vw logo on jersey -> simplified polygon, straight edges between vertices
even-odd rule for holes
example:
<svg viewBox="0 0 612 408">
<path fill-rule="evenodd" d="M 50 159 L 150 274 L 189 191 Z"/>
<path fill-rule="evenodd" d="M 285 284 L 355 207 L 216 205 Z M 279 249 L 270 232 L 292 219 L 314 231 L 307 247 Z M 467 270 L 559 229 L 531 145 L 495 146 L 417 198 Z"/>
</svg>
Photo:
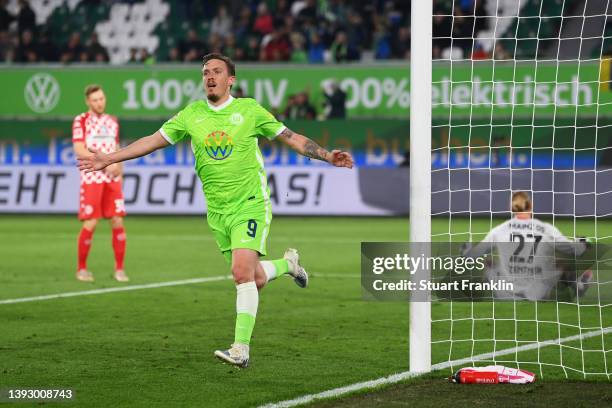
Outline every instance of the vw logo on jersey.
<svg viewBox="0 0 612 408">
<path fill-rule="evenodd" d="M 229 120 L 232 125 L 239 125 L 243 123 L 244 119 L 242 115 L 240 113 L 236 112 L 231 115 Z"/>
<path fill-rule="evenodd" d="M 205 137 L 204 144 L 205 149 L 207 153 L 212 159 L 217 160 L 223 160 L 227 158 L 231 155 L 234 146 L 232 140 L 231 136 L 226 133 L 222 131 L 218 130 L 211 133 Z"/>
</svg>

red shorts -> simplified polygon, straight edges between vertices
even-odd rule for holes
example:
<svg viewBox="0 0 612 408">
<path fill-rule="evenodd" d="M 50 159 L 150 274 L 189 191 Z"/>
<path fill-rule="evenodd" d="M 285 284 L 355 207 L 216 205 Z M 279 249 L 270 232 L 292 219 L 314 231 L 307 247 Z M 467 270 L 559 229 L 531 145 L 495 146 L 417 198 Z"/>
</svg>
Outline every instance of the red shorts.
<svg viewBox="0 0 612 408">
<path fill-rule="evenodd" d="M 126 215 L 122 189 L 120 180 L 107 183 L 93 183 L 89 184 L 81 183 L 80 196 L 80 204 L 78 216 L 80 220 L 96 219 L 101 218 L 110 218 L 116 216 L 122 217 Z"/>
</svg>

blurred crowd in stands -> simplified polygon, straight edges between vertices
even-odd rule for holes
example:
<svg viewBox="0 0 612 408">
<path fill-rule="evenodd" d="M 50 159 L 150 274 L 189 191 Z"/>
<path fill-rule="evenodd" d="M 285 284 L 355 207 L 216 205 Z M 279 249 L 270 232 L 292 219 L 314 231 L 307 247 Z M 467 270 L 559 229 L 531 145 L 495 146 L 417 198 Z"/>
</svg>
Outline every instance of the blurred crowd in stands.
<svg viewBox="0 0 612 408">
<path fill-rule="evenodd" d="M 50 33 L 43 27 L 36 25 L 36 16 L 28 0 L 19 0 L 19 12 L 13 16 L 7 9 L 7 0 L 0 0 L 0 62 L 16 62 L 21 63 L 44 62 L 61 62 L 65 63 L 76 62 L 109 62 L 108 51 L 99 43 L 95 31 L 85 42 L 81 37 L 80 32 L 76 31 L 72 33 L 65 44 L 56 44 L 50 37 Z"/>
<path fill-rule="evenodd" d="M 192 28 L 176 34 L 175 45 L 162 55 L 152 55 L 141 49 L 133 49 L 131 62 L 184 62 L 199 61 L 204 54 L 215 51 L 224 53 L 237 61 L 287 61 L 301 63 L 345 62 L 361 60 L 366 52 L 374 59 L 407 59 L 410 54 L 410 2 L 406 0 L 379 0 L 369 1 L 347 0 L 239 0 L 214 1 L 184 0 L 174 3 L 172 11 Z M 7 8 L 7 0 L 0 0 L 0 62 L 108 62 L 108 52 L 99 42 L 94 32 L 84 39 L 80 32 L 75 32 L 63 43 L 53 43 L 53 34 L 45 24 L 37 25 L 35 12 L 27 0 L 19 0 L 18 12 L 12 15 Z M 114 4 L 117 0 L 82 0 L 91 7 Z M 200 28 L 205 21 L 209 22 L 206 38 L 202 38 Z"/>
<path fill-rule="evenodd" d="M 156 50 L 141 48 L 131 49 L 129 63 L 182 62 L 197 62 L 208 52 L 222 52 L 237 61 L 257 62 L 336 63 L 355 61 L 403 60 L 410 58 L 410 0 L 162 0 L 171 5 L 170 15 L 155 34 L 159 36 L 159 46 Z M 17 0 L 18 8 L 7 7 L 8 0 L 0 0 L 0 62 L 19 63 L 44 62 L 78 63 L 87 62 L 105 63 L 109 61 L 109 51 L 100 43 L 94 25 L 58 35 L 57 28 L 48 22 L 37 24 L 36 14 L 28 0 Z M 507 59 L 512 57 L 512 49 L 504 49 L 504 41 L 498 41 L 491 47 L 485 47 L 477 40 L 478 34 L 491 28 L 491 21 L 496 16 L 487 16 L 487 0 L 434 0 L 433 33 L 433 55 L 435 59 L 463 58 L 482 59 Z M 108 10 L 115 4 L 137 4 L 140 0 L 72 0 L 78 7 L 91 9 L 100 8 Z"/>
</svg>

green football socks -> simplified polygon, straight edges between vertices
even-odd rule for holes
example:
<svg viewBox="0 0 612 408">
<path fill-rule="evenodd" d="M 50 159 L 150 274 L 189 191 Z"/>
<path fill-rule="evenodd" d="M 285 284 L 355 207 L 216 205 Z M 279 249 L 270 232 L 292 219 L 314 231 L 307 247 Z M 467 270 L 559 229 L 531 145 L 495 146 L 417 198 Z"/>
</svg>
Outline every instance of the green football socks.
<svg viewBox="0 0 612 408">
<path fill-rule="evenodd" d="M 236 307 L 237 313 L 235 329 L 235 338 L 234 342 L 249 345 L 255 323 L 258 306 L 259 296 L 255 282 L 252 281 L 236 285 L 237 295 Z"/>
<path fill-rule="evenodd" d="M 289 272 L 290 270 L 289 264 L 287 260 L 281 258 L 281 259 L 266 261 L 261 261 L 262 266 L 266 274 L 268 282 L 280 276 Z"/>
<path fill-rule="evenodd" d="M 236 319 L 235 333 L 235 337 L 234 342 L 249 345 L 255 323 L 256 317 L 248 313 L 238 313 Z"/>
</svg>

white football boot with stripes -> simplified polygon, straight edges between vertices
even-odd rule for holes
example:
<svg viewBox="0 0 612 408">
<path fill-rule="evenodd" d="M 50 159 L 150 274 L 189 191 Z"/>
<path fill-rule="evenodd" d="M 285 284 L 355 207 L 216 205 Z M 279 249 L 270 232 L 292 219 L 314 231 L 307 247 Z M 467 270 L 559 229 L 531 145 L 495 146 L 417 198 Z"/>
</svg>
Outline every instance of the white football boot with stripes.
<svg viewBox="0 0 612 408">
<path fill-rule="evenodd" d="M 290 268 L 289 275 L 293 277 L 294 281 L 299 287 L 304 288 L 308 286 L 309 279 L 306 270 L 300 265 L 299 260 L 299 255 L 297 250 L 292 248 L 288 248 L 285 252 L 283 257 L 289 264 Z"/>
</svg>

